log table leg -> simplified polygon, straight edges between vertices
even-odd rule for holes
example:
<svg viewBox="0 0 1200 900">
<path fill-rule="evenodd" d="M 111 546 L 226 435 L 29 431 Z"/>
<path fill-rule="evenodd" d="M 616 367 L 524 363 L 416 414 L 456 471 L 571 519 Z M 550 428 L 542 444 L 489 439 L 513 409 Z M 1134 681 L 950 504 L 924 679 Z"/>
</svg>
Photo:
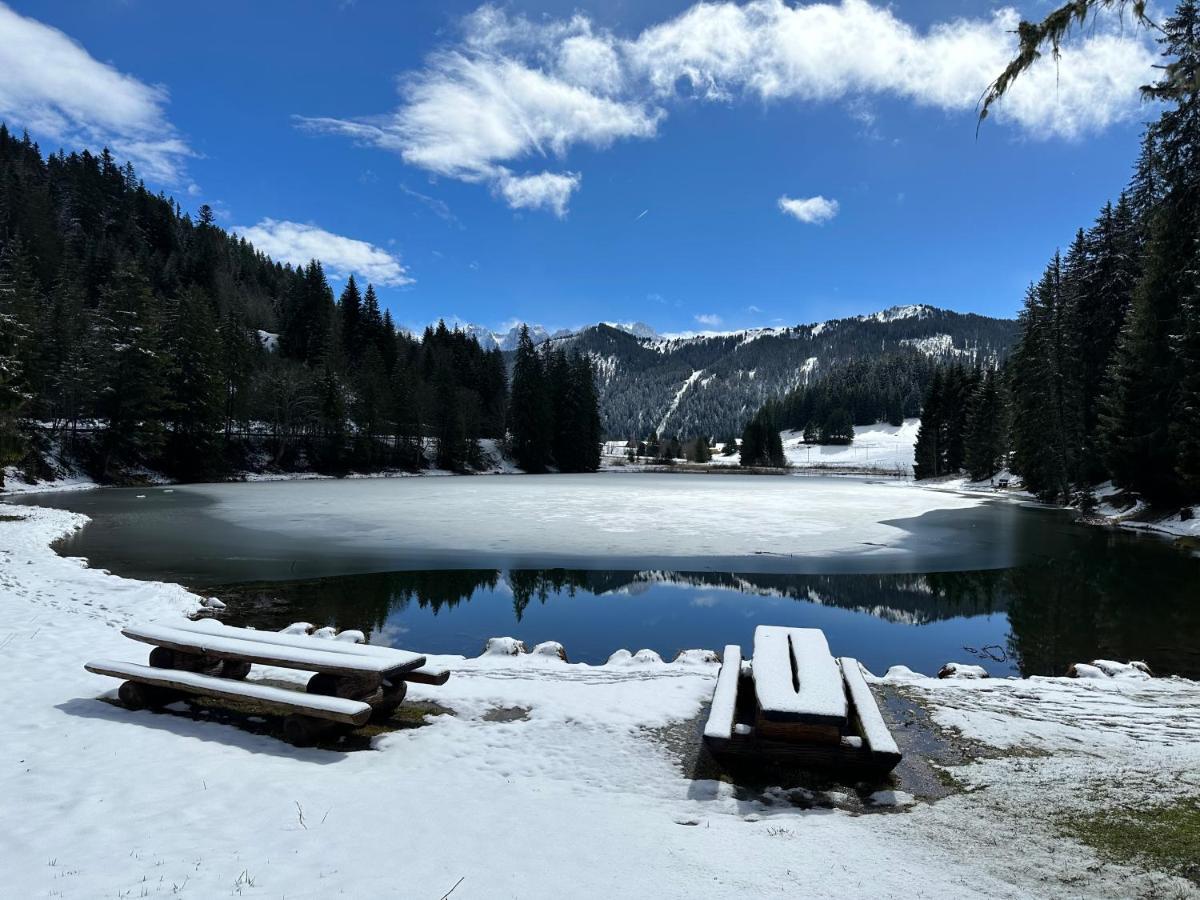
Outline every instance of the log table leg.
<svg viewBox="0 0 1200 900">
<path fill-rule="evenodd" d="M 124 706 L 129 710 L 152 709 L 158 709 L 180 698 L 182 695 L 175 691 L 155 686 L 132 681 L 127 681 L 122 683 L 118 689 L 118 697 Z"/>
<path fill-rule="evenodd" d="M 173 669 L 211 675 L 220 674 L 224 664 L 222 660 L 201 654 L 184 652 L 164 647 L 156 646 L 149 653 L 149 665 L 154 668 Z"/>
<path fill-rule="evenodd" d="M 376 704 L 372 704 L 372 713 L 370 721 L 376 724 L 386 722 L 400 706 L 405 698 L 407 690 L 406 682 L 397 680 L 395 683 L 385 682 L 382 689 L 382 699 Z"/>
<path fill-rule="evenodd" d="M 332 675 L 327 673 L 317 673 L 312 676 L 306 686 L 306 693 L 358 700 L 369 704 L 372 708 L 371 722 L 378 723 L 387 720 L 402 702 L 406 693 L 406 684 L 402 681 L 398 681 L 394 684 L 387 682 L 376 676 L 353 677 Z"/>
<path fill-rule="evenodd" d="M 290 744 L 300 747 L 311 746 L 330 724 L 319 719 L 297 714 L 285 716 L 283 723 L 283 737 Z"/>
</svg>

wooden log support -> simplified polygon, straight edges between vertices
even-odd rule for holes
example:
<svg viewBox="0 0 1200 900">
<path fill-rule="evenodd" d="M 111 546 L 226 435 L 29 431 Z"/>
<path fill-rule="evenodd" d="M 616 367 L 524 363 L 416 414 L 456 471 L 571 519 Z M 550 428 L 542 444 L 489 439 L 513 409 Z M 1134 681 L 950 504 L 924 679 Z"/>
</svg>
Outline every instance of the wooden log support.
<svg viewBox="0 0 1200 900">
<path fill-rule="evenodd" d="M 142 687 L 161 688 L 184 694 L 195 694 L 236 701 L 253 701 L 284 713 L 292 713 L 352 725 L 364 725 L 371 714 L 371 707 L 365 702 L 336 697 L 319 696 L 248 682 L 242 682 L 179 670 L 164 670 L 132 663 L 113 661 L 94 661 L 86 664 L 85 668 L 93 673 L 125 679 Z M 130 688 L 130 700 L 155 698 L 154 693 L 140 696 Z"/>
<path fill-rule="evenodd" d="M 131 710 L 150 709 L 158 709 L 176 701 L 183 696 L 178 692 L 148 684 L 140 683 L 136 681 L 127 681 L 122 683 L 118 689 L 118 697 L 126 708 Z"/>
<path fill-rule="evenodd" d="M 223 661 L 219 658 L 199 653 L 192 653 L 160 646 L 154 646 L 150 652 L 148 662 L 151 667 L 163 669 L 170 669 L 195 672 L 212 675 L 220 674 L 223 667 Z"/>
<path fill-rule="evenodd" d="M 375 724 L 380 724 L 387 721 L 402 704 L 407 692 L 407 684 L 403 681 L 399 681 L 393 684 L 388 683 L 383 686 L 381 699 L 377 702 L 371 704 L 372 712 L 370 721 Z"/>
</svg>

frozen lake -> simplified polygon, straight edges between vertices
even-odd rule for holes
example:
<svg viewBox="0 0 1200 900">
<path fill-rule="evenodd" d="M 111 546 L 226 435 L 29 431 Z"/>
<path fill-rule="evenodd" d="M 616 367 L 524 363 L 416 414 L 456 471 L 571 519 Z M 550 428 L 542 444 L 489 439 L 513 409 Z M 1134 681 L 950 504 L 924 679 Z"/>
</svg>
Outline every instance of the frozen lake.
<svg viewBox="0 0 1200 900">
<path fill-rule="evenodd" d="M 995 673 L 1058 674 L 1071 662 L 1100 656 L 1147 658 L 1159 671 L 1200 674 L 1200 617 L 1187 589 L 1200 577 L 1200 561 L 1157 539 L 1081 528 L 1063 514 L 866 479 L 719 475 L 600 474 L 596 475 L 373 479 L 152 487 L 37 496 L 28 501 L 85 512 L 94 523 L 59 548 L 122 575 L 177 581 L 224 597 L 238 622 L 276 628 L 298 619 L 374 631 L 373 639 L 435 652 L 476 653 L 486 637 L 509 633 L 528 642 L 559 640 L 574 660 L 598 662 L 618 648 L 650 647 L 668 657 L 680 649 L 748 642 L 755 623 L 824 627 L 835 652 L 857 656 L 876 670 L 898 662 L 929 671 L 949 660 L 979 661 Z"/>
</svg>

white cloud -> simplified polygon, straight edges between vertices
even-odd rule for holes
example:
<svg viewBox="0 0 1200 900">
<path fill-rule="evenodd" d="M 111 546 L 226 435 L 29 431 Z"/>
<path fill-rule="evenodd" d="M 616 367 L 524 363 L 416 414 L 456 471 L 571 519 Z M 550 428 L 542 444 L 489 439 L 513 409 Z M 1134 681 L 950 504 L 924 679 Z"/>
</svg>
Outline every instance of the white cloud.
<svg viewBox="0 0 1200 900">
<path fill-rule="evenodd" d="M 302 127 L 344 135 L 400 154 L 409 163 L 443 176 L 487 184 L 514 208 L 545 208 L 561 216 L 580 182 L 577 172 L 518 173 L 513 170 L 528 159 L 563 159 L 574 146 L 603 148 L 622 138 L 655 138 L 671 104 L 706 101 L 839 102 L 868 129 L 872 98 L 890 97 L 957 115 L 971 128 L 978 99 L 1014 53 L 1018 13 L 1010 7 L 976 19 L 955 18 L 921 30 L 900 19 L 892 8 L 860 0 L 790 6 L 781 0 L 754 0 L 741 5 L 731 2 L 699 3 L 674 17 L 626 38 L 597 27 L 584 15 L 534 21 L 485 5 L 464 19 L 460 40 L 430 55 L 423 68 L 400 79 L 400 105 L 389 114 L 361 119 L 297 117 Z M 1064 48 L 1060 64 L 1044 59 L 1016 83 L 995 114 L 1034 138 L 1078 138 L 1135 115 L 1139 107 L 1138 86 L 1153 78 L 1154 51 L 1143 31 L 1121 30 L 1118 18 L 1109 15 Z"/>
<path fill-rule="evenodd" d="M 506 172 L 497 177 L 495 188 L 512 209 L 548 209 L 560 218 L 564 217 L 571 194 L 579 187 L 581 178 L 577 173 L 555 173 L 547 171 L 536 175 L 516 176 Z"/>
<path fill-rule="evenodd" d="M 232 230 L 253 244 L 255 248 L 276 260 L 298 266 L 305 265 L 312 259 L 320 260 L 327 273 L 338 279 L 345 279 L 351 274 L 378 285 L 396 287 L 415 282 L 397 256 L 373 244 L 329 232 L 314 225 L 265 218 L 253 226 L 235 226 Z"/>
<path fill-rule="evenodd" d="M 0 2 L 0 118 L 7 120 L 10 128 L 15 126 L 66 145 L 84 145 L 96 150 L 107 144 L 118 157 L 132 161 L 142 176 L 159 184 L 186 186 L 185 160 L 195 155 L 165 116 L 168 93 L 162 86 L 148 85 L 92 57 L 83 47 L 61 31 L 21 15 Z"/>
<path fill-rule="evenodd" d="M 716 314 L 698 314 L 694 316 L 695 321 L 702 325 L 709 327 L 717 327 L 721 325 L 723 321 L 722 317 Z"/>
<path fill-rule="evenodd" d="M 839 202 L 834 199 L 828 199 L 819 195 L 808 198 L 791 198 L 784 195 L 779 197 L 777 202 L 781 211 L 807 224 L 823 224 L 836 216 L 839 210 Z"/>
</svg>

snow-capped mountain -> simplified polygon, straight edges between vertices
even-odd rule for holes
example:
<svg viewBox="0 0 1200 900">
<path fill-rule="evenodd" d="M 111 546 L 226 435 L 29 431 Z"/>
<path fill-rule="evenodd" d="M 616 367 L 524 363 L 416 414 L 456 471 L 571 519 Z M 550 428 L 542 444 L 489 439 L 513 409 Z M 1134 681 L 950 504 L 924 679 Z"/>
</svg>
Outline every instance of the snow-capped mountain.
<svg viewBox="0 0 1200 900">
<path fill-rule="evenodd" d="M 517 323 L 506 331 L 495 331 L 484 326 L 472 323 L 463 323 L 459 322 L 451 326 L 475 338 L 485 350 L 498 349 L 505 352 L 516 350 L 522 323 Z M 556 340 L 574 336 L 577 332 L 570 329 L 561 329 L 551 332 L 543 325 L 528 323 L 531 338 L 535 344 L 540 344 L 547 340 Z M 640 338 L 657 339 L 660 335 L 650 326 L 642 322 L 612 323 L 602 323 Z"/>
<path fill-rule="evenodd" d="M 600 381 L 600 397 L 606 432 L 615 437 L 644 436 L 654 429 L 663 434 L 689 436 L 702 433 L 719 438 L 739 431 L 767 399 L 780 397 L 799 386 L 816 382 L 828 373 L 851 362 L 893 354 L 918 354 L 935 361 L 991 364 L 1006 356 L 1017 335 L 1017 322 L 943 310 L 925 305 L 908 305 L 857 316 L 789 327 L 756 328 L 730 332 L 681 335 L 636 336 L 629 330 L 602 323 L 581 330 L 564 341 L 594 357 Z"/>
<path fill-rule="evenodd" d="M 549 340 L 590 353 L 597 367 L 606 433 L 615 436 L 646 436 L 652 429 L 667 434 L 726 436 L 737 432 L 767 399 L 779 397 L 799 386 L 813 383 L 838 366 L 891 353 L 916 353 L 939 362 L 988 363 L 1004 357 L 1017 336 L 1015 321 L 953 312 L 922 304 L 898 306 L 866 314 L 808 324 L 717 332 L 662 334 L 643 322 L 603 322 L 573 331 L 564 329 L 551 333 L 541 325 L 528 326 L 535 345 Z M 521 324 L 499 332 L 478 325 L 459 323 L 457 327 L 477 338 L 485 349 L 498 348 L 507 353 L 516 350 Z"/>
</svg>

